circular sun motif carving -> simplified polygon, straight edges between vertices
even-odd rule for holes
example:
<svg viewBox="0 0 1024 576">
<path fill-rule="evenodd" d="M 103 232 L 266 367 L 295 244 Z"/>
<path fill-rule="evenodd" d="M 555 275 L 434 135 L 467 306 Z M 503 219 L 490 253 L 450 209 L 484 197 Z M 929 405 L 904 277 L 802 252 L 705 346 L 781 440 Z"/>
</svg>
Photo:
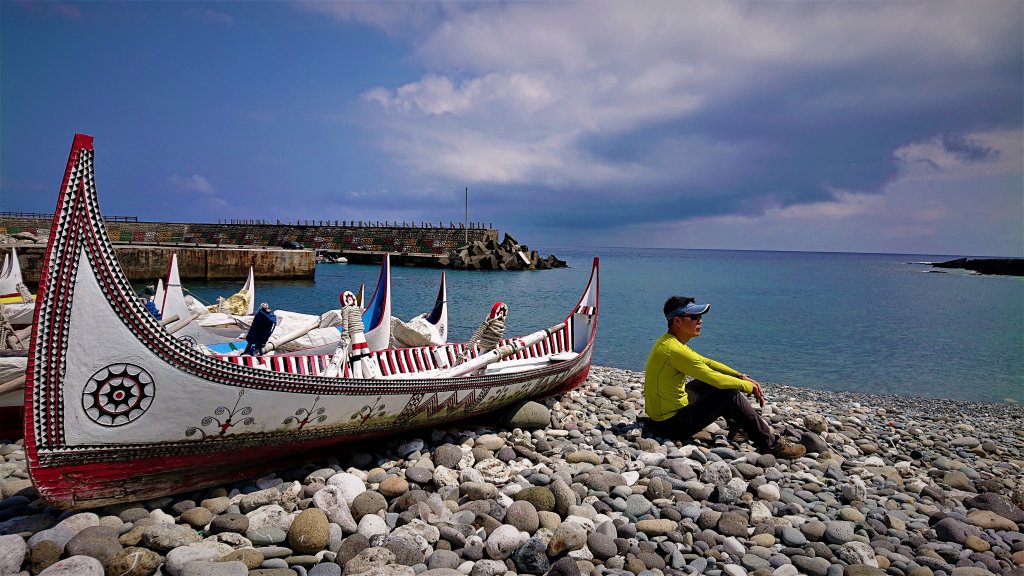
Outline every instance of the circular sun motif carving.
<svg viewBox="0 0 1024 576">
<path fill-rule="evenodd" d="M 342 293 L 341 300 L 343 307 L 354 306 L 357 304 L 357 299 L 355 295 L 350 291 L 346 291 Z"/>
<path fill-rule="evenodd" d="M 147 411 L 153 400 L 156 387 L 150 374 L 140 367 L 132 364 L 114 364 L 97 371 L 89 380 L 83 391 L 83 407 L 88 417 L 99 425 L 115 427 L 123 425 L 138 419 Z"/>
</svg>

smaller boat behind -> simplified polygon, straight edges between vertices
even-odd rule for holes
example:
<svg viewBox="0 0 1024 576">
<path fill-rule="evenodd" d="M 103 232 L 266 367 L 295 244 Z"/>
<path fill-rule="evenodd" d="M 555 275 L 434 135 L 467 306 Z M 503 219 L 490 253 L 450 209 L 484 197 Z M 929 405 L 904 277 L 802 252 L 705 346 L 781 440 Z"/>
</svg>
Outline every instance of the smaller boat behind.
<svg viewBox="0 0 1024 576">
<path fill-rule="evenodd" d="M 12 245 L 9 253 L 5 254 L 3 263 L 0 267 L 0 305 L 7 320 L 14 328 L 21 328 L 31 325 L 35 306 L 35 299 L 24 283 L 19 261 L 16 250 Z"/>
<path fill-rule="evenodd" d="M 8 304 L 19 303 L 29 301 L 34 301 L 34 297 L 27 288 L 24 283 L 19 261 L 15 248 L 12 246 L 9 254 L 5 254 L 3 263 L 0 269 L 0 304 Z"/>
</svg>

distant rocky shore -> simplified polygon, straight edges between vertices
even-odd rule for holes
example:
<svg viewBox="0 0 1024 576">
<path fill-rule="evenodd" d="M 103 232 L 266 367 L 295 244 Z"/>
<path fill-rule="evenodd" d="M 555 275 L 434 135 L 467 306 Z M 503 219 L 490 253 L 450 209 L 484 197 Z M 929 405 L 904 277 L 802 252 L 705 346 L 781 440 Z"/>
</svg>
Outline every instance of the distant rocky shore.
<svg viewBox="0 0 1024 576">
<path fill-rule="evenodd" d="M 595 366 L 585 385 L 560 397 L 526 404 L 501 428 L 496 417 L 367 442 L 337 451 L 337 457 L 284 469 L 261 478 L 153 500 L 72 513 L 49 508 L 31 488 L 21 443 L 0 445 L 0 574 L 149 576 L 512 576 L 516 574 L 673 576 L 685 574 L 783 576 L 939 576 L 1024 575 L 1024 410 L 1019 406 L 815 391 L 768 384 L 763 414 L 778 431 L 805 444 L 809 455 L 791 462 L 756 453 L 750 443 L 731 441 L 715 423 L 689 443 L 660 438 L 636 425 L 643 413 L 641 373 Z"/>
<path fill-rule="evenodd" d="M 986 259 L 976 259 L 962 258 L 944 262 L 932 263 L 934 267 L 954 269 L 965 269 L 977 272 L 981 274 L 994 275 L 1024 276 L 1024 259 L 1016 258 Z"/>
</svg>

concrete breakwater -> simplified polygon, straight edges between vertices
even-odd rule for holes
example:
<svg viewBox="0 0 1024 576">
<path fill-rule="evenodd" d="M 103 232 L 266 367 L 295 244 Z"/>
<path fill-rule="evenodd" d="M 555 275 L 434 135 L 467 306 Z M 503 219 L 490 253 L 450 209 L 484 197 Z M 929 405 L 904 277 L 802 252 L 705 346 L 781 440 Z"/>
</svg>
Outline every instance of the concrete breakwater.
<svg viewBox="0 0 1024 576">
<path fill-rule="evenodd" d="M 528 263 L 516 268 L 508 264 L 501 266 L 509 255 L 497 252 L 494 266 L 480 265 L 483 258 L 465 259 L 459 256 L 466 247 L 491 246 L 505 248 L 507 243 L 498 244 L 499 231 L 483 224 L 458 224 L 338 222 L 310 222 L 291 224 L 256 222 L 208 224 L 152 222 L 140 222 L 130 218 L 109 218 L 105 222 L 107 232 L 130 280 L 151 280 L 165 275 L 171 252 L 177 252 L 182 279 L 244 279 L 250 264 L 258 277 L 268 279 L 312 279 L 315 274 L 315 251 L 344 256 L 354 263 L 379 263 L 384 253 L 391 253 L 394 266 L 411 266 L 501 269 L 546 268 L 561 262 L 552 256 L 544 259 L 534 252 L 526 251 Z M 0 213 L 0 235 L 38 241 L 36 245 L 18 245 L 23 275 L 28 283 L 37 282 L 45 240 L 49 237 L 51 221 L 43 215 L 20 216 Z M 280 246 L 291 243 L 301 245 L 303 250 L 281 250 Z"/>
<path fill-rule="evenodd" d="M 327 222 L 296 224 L 244 223 L 225 223 L 221 224 L 146 222 L 110 218 L 105 221 L 107 233 L 115 244 L 152 245 L 172 244 L 223 247 L 278 247 L 287 242 L 297 242 L 306 248 L 339 252 L 350 251 L 428 254 L 437 256 L 454 255 L 458 248 L 475 241 L 498 240 L 498 231 L 492 228 L 472 227 L 468 229 L 451 224 L 447 226 L 397 224 L 385 225 L 344 222 L 334 225 Z M 29 233 L 41 239 L 49 237 L 51 221 L 47 218 L 16 217 L 0 215 L 0 234 L 14 235 L 20 233 Z"/>
<path fill-rule="evenodd" d="M 130 281 L 153 282 L 157 279 L 166 277 L 172 254 L 177 254 L 180 275 L 183 280 L 237 280 L 246 278 L 250 266 L 254 267 L 254 273 L 260 278 L 313 280 L 315 273 L 316 259 L 313 251 L 305 250 L 222 248 L 207 246 L 164 245 L 159 246 L 118 244 L 114 248 L 122 268 Z M 18 244 L 16 247 L 24 281 L 32 290 L 38 282 L 46 247 L 45 244 Z"/>
</svg>

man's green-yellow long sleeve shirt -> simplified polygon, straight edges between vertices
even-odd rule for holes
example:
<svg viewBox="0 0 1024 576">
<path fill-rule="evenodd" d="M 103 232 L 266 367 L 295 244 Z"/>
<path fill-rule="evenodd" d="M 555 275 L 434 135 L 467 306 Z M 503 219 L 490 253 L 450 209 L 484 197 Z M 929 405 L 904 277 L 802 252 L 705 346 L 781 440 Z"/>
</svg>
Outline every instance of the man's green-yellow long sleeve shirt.
<svg viewBox="0 0 1024 576">
<path fill-rule="evenodd" d="M 662 421 L 671 417 L 688 404 L 688 398 L 685 385 L 687 376 L 700 380 L 712 386 L 723 389 L 736 389 L 749 394 L 754 390 L 752 384 L 740 378 L 739 372 L 722 363 L 703 357 L 681 342 L 671 334 L 665 333 L 655 343 L 646 362 L 644 389 L 645 409 L 649 418 L 656 421 Z"/>
</svg>

